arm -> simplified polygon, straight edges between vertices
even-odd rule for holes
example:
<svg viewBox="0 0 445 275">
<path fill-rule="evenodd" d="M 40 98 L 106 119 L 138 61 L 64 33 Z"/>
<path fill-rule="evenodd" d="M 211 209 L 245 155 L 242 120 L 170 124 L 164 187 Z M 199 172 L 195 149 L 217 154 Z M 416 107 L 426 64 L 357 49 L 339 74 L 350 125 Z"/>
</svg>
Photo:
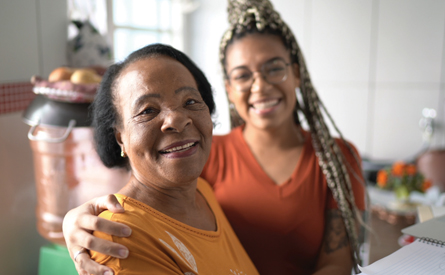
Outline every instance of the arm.
<svg viewBox="0 0 445 275">
<path fill-rule="evenodd" d="M 131 234 L 131 230 L 128 226 L 97 217 L 101 212 L 107 209 L 112 212 L 116 213 L 124 211 L 114 195 L 108 195 L 87 202 L 80 206 L 69 211 L 66 215 L 63 222 L 63 231 L 68 250 L 72 259 L 75 253 L 83 247 L 92 250 L 100 252 L 118 258 L 126 258 L 128 254 L 128 250 L 125 246 L 101 239 L 93 236 L 91 231 L 98 231 L 120 237 L 127 237 Z M 91 260 L 87 253 L 83 253 L 78 255 L 74 263 L 79 274 L 103 274 L 107 271 L 112 271 L 109 268 L 102 266 Z"/>
<path fill-rule="evenodd" d="M 322 245 L 317 263 L 315 275 L 332 274 L 340 274 L 350 275 L 351 273 L 353 262 L 351 256 L 351 252 L 346 231 L 341 214 L 340 210 L 336 209 L 330 209 L 326 211 L 325 226 L 325 231 Z"/>
</svg>

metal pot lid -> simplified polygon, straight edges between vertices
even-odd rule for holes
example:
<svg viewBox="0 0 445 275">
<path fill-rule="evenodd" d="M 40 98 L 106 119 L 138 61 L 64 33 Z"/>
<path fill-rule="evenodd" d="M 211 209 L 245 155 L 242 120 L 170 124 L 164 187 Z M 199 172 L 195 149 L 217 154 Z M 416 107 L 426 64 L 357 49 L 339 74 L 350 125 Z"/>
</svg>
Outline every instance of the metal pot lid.
<svg viewBox="0 0 445 275">
<path fill-rule="evenodd" d="M 33 126 L 38 124 L 44 126 L 51 126 L 68 127 L 71 120 L 75 120 L 75 127 L 88 127 L 92 125 L 89 116 L 89 109 L 90 103 L 71 103 L 52 100 L 43 95 L 37 95 L 24 112 L 23 119 L 26 124 Z"/>
</svg>

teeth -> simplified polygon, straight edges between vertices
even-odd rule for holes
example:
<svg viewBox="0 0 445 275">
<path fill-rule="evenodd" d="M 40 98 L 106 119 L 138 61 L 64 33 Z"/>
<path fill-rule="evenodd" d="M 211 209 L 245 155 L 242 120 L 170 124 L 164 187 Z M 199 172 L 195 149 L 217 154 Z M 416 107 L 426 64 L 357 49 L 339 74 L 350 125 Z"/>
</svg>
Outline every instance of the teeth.
<svg viewBox="0 0 445 275">
<path fill-rule="evenodd" d="M 184 151 L 194 145 L 194 143 L 192 142 L 187 144 L 186 144 L 182 146 L 173 147 L 173 148 L 167 150 L 161 151 L 167 153 L 168 153 L 180 151 Z"/>
<path fill-rule="evenodd" d="M 260 102 L 253 104 L 253 107 L 258 110 L 263 110 L 274 106 L 278 104 L 279 100 L 277 99 L 273 100 L 271 100 L 263 102 Z"/>
</svg>

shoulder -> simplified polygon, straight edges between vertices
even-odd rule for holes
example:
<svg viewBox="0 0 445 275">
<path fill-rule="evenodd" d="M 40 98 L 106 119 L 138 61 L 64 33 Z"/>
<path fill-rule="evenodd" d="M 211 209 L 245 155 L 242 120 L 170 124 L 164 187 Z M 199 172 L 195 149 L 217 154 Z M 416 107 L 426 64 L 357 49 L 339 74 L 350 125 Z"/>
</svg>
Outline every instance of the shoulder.
<svg viewBox="0 0 445 275">
<path fill-rule="evenodd" d="M 222 135 L 214 135 L 212 141 L 213 145 L 217 146 L 229 144 L 238 140 L 240 140 L 241 137 L 242 139 L 242 126 L 239 126 L 239 127 L 232 129 L 228 134 Z"/>
<path fill-rule="evenodd" d="M 121 204 L 125 211 L 120 213 L 113 213 L 107 210 L 99 214 L 99 217 L 107 219 L 113 221 L 126 224 L 131 227 L 132 226 L 140 224 L 142 220 L 147 224 L 157 222 L 152 218 L 157 217 L 157 213 L 154 209 L 149 206 L 130 197 L 120 194 L 115 194 L 115 195 L 119 202 Z"/>
<path fill-rule="evenodd" d="M 359 152 L 354 144 L 351 142 L 350 141 L 339 138 L 335 138 L 335 140 L 337 144 L 342 152 L 346 160 L 347 161 L 352 162 L 350 161 L 359 162 L 360 164 L 361 160 Z"/>
<path fill-rule="evenodd" d="M 349 175 L 355 199 L 355 203 L 360 210 L 366 210 L 365 197 L 366 189 L 365 185 L 366 185 L 365 181 L 363 177 L 361 165 L 361 158 L 359 152 L 352 142 L 348 141 L 337 138 L 335 140 L 343 154 L 345 163 L 344 163 Z"/>
<path fill-rule="evenodd" d="M 239 126 L 226 135 L 217 135 L 213 136 L 210 155 L 207 164 L 211 163 L 212 165 L 219 164 L 223 163 L 225 158 L 231 157 L 238 152 L 243 149 L 243 142 L 244 142 L 242 134 L 242 130 Z"/>
</svg>

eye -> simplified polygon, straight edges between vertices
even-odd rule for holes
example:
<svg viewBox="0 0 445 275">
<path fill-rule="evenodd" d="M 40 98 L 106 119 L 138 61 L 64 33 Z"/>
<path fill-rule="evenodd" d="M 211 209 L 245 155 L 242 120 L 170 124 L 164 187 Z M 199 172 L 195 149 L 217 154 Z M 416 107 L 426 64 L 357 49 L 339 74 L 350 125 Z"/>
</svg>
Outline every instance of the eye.
<svg viewBox="0 0 445 275">
<path fill-rule="evenodd" d="M 244 81 L 249 79 L 250 78 L 250 74 L 248 73 L 241 73 L 243 74 L 238 74 L 233 76 L 233 80 L 238 81 Z"/>
<path fill-rule="evenodd" d="M 285 67 L 277 66 L 269 68 L 266 71 L 267 74 L 271 75 L 275 75 L 280 74 L 284 71 L 285 71 Z"/>
<path fill-rule="evenodd" d="M 148 108 L 144 109 L 141 113 L 142 114 L 152 114 L 156 112 L 156 110 L 152 108 Z"/>
<path fill-rule="evenodd" d="M 236 68 L 238 69 L 234 69 L 231 73 L 230 78 L 231 81 L 239 82 L 243 82 L 247 81 L 251 78 L 252 74 L 250 71 L 244 68 Z"/>
<path fill-rule="evenodd" d="M 195 99 L 188 99 L 185 104 L 186 105 L 192 105 L 198 103 Z"/>
</svg>

